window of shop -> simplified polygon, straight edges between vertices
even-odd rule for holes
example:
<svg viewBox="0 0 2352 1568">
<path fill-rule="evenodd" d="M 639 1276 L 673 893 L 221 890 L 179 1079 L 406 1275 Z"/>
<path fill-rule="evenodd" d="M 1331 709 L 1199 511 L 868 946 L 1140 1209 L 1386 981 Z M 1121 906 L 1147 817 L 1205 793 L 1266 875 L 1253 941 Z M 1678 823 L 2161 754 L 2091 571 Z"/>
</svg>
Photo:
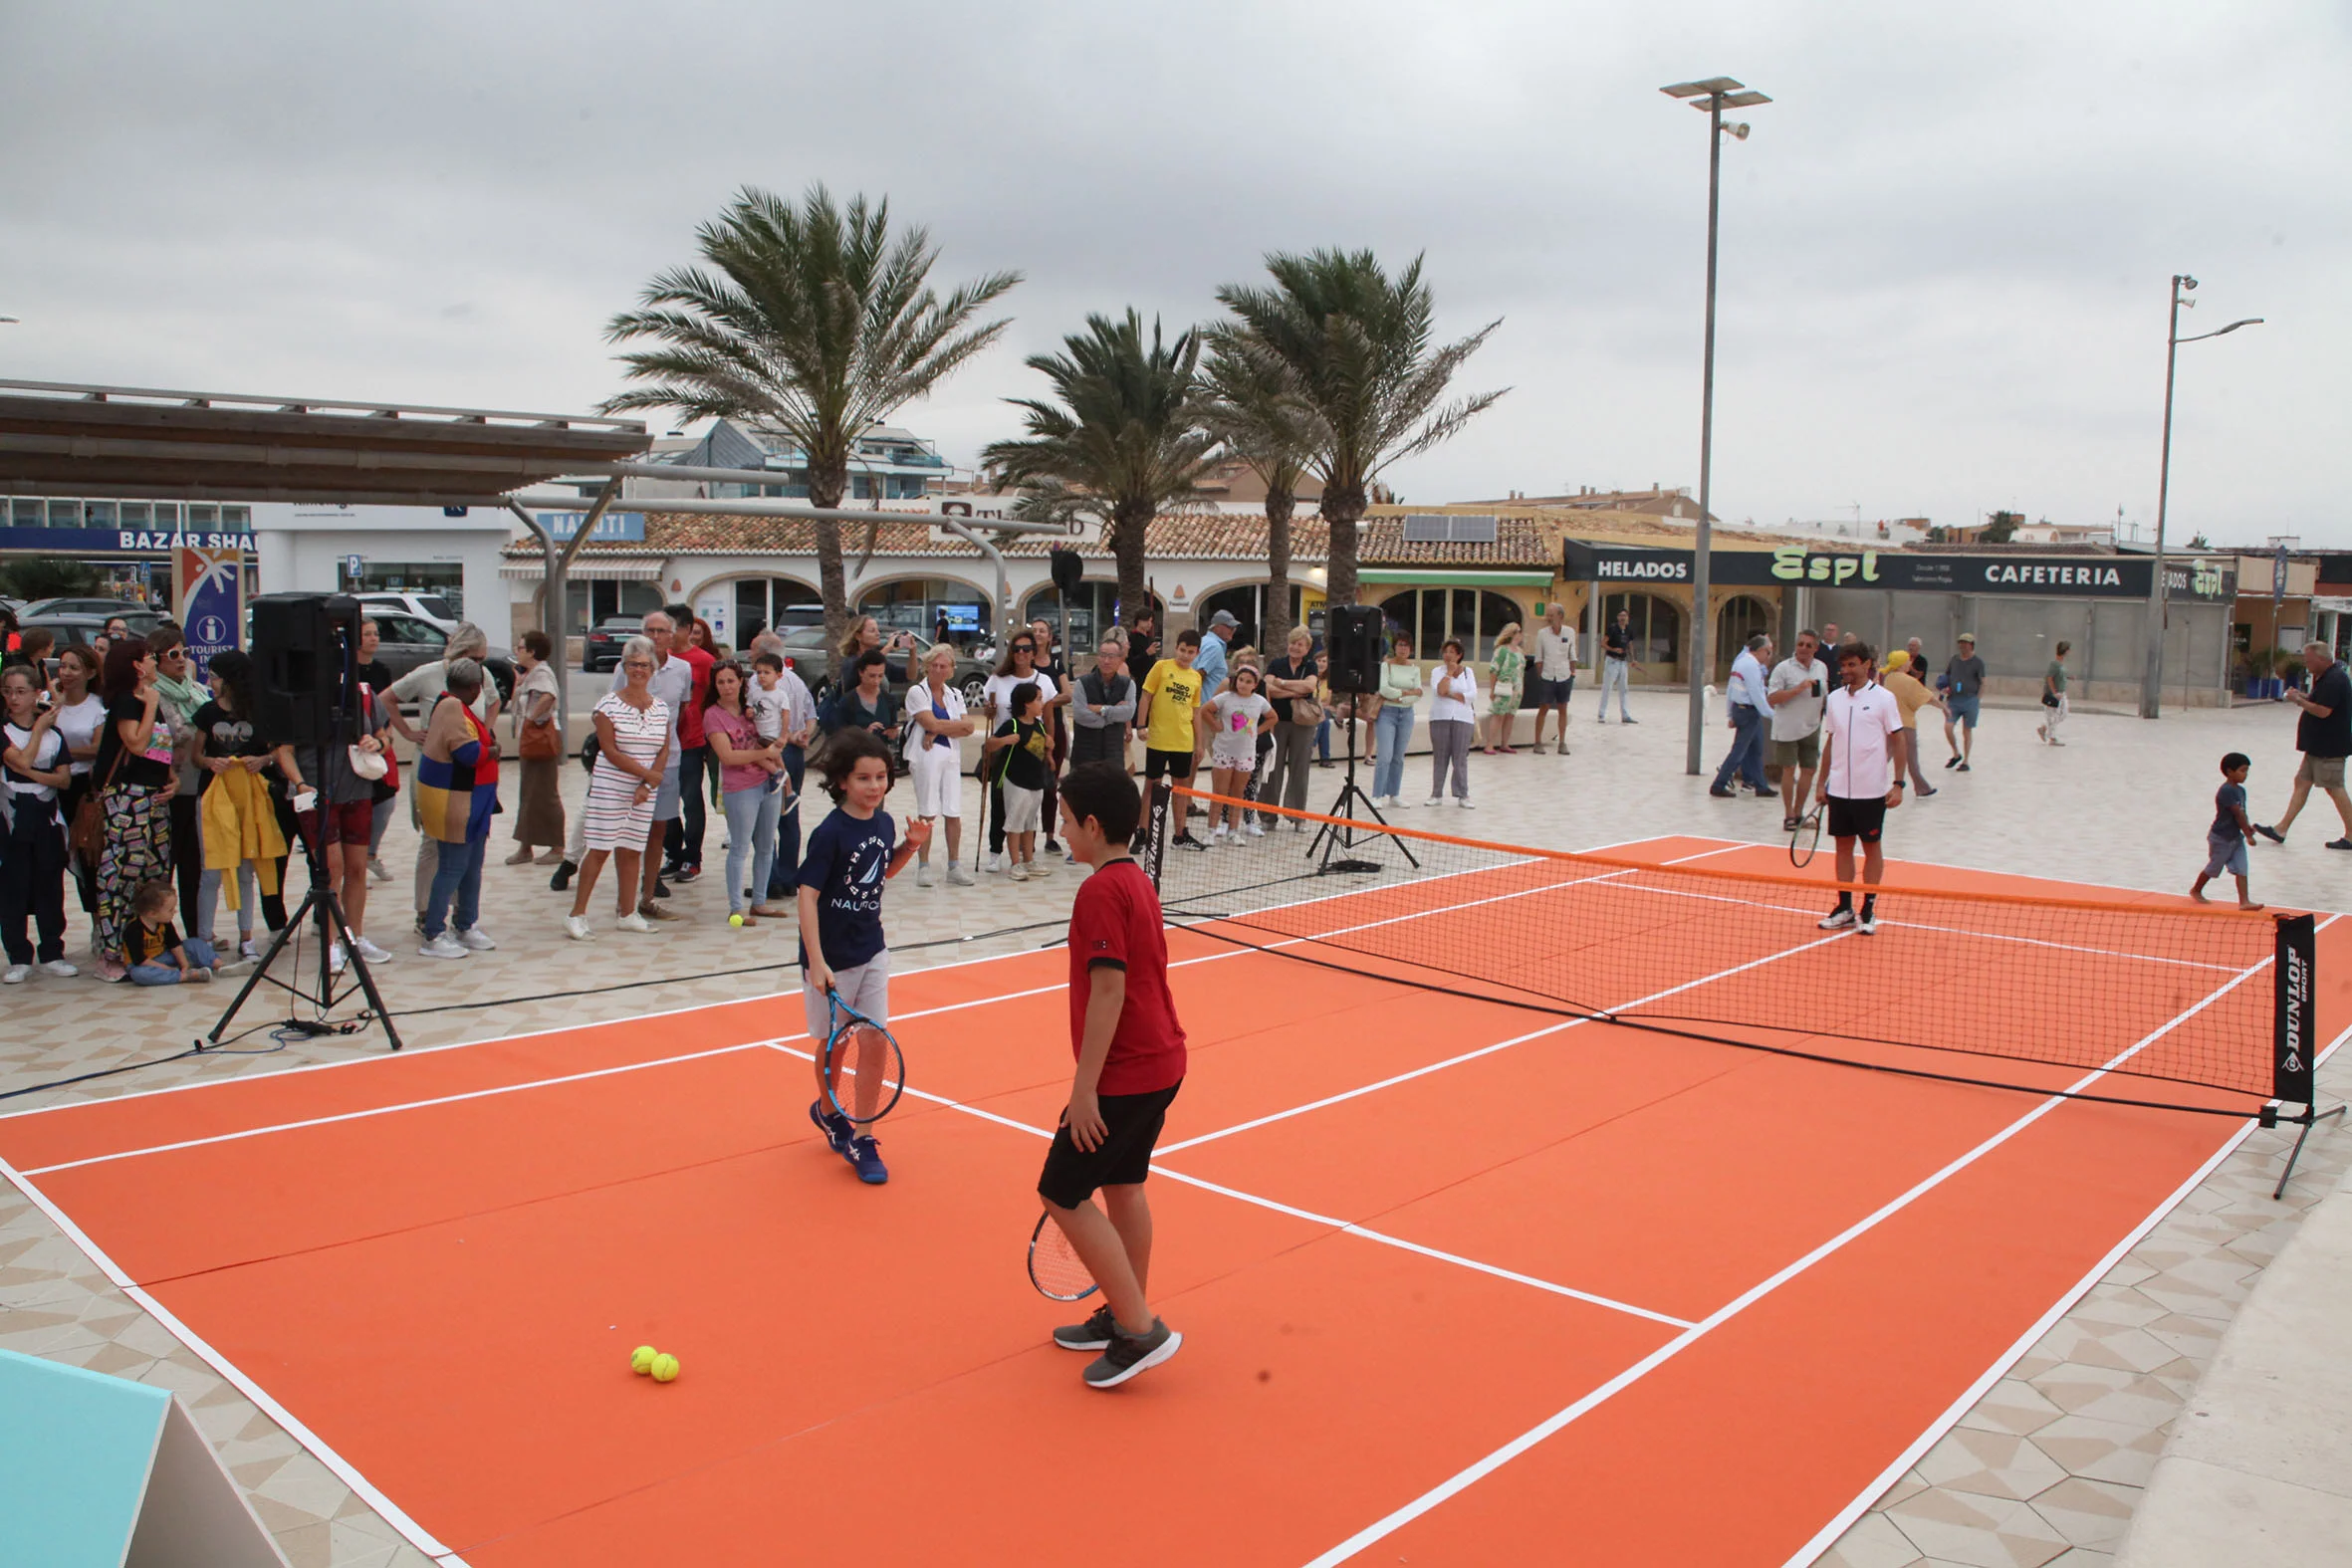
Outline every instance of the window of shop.
<svg viewBox="0 0 2352 1568">
<path fill-rule="evenodd" d="M 1751 636 L 1760 632 L 1769 635 L 1774 631 L 1775 612 L 1764 601 L 1750 595 L 1740 595 L 1727 602 L 1719 613 L 1715 647 L 1712 651 L 1719 683 L 1728 681 L 1731 664 Z"/>
<path fill-rule="evenodd" d="M 1616 593 L 1605 596 L 1602 603 L 1603 625 L 1613 625 L 1619 609 L 1630 610 L 1629 627 L 1632 657 L 1648 667 L 1649 679 L 1671 679 L 1679 667 L 1683 637 L 1680 607 L 1669 600 L 1645 593 Z"/>
<path fill-rule="evenodd" d="M 1496 634 L 1506 625 L 1526 622 L 1526 611 L 1515 598 L 1489 590 L 1463 587 L 1407 589 L 1382 601 L 1387 637 L 1410 632 L 1414 637 L 1416 658 L 1433 660 L 1442 657 L 1443 643 L 1451 637 L 1460 641 L 1468 658 L 1475 662 L 1491 658 Z"/>
<path fill-rule="evenodd" d="M 1116 583 L 1108 581 L 1085 581 L 1071 598 L 1068 628 L 1068 645 L 1086 653 L 1098 647 L 1103 631 L 1117 622 Z M 1030 593 L 1021 611 L 1026 619 L 1043 618 L 1058 623 L 1061 600 L 1058 587 L 1049 584 Z M 1162 607 L 1155 595 L 1152 605 L 1156 614 Z"/>
<path fill-rule="evenodd" d="M 927 637 L 935 636 L 943 616 L 951 637 L 961 642 L 988 636 L 994 629 L 993 607 L 984 592 L 956 579 L 922 578 L 886 584 L 865 593 L 857 604 L 858 615 L 874 615 L 885 634 L 899 630 L 916 631 Z"/>
<path fill-rule="evenodd" d="M 823 613 L 818 589 L 806 583 L 785 577 L 742 577 L 733 582 L 735 642 L 748 648 L 752 636 L 761 628 L 821 623 Z"/>
<path fill-rule="evenodd" d="M 575 635 L 584 635 L 588 626 L 619 617 L 640 617 L 661 607 L 663 600 L 657 583 L 643 580 L 597 580 L 589 581 L 568 580 L 567 585 L 569 631 Z"/>
<path fill-rule="evenodd" d="M 1195 624 L 1205 628 L 1219 610 L 1231 612 L 1240 623 L 1232 640 L 1235 647 L 1249 646 L 1271 653 L 1266 647 L 1264 635 L 1267 583 L 1232 586 L 1213 593 L 1200 600 L 1195 609 Z M 1290 617 L 1292 625 L 1299 624 L 1303 618 L 1316 635 L 1320 636 L 1321 622 L 1319 596 L 1312 616 L 1305 613 L 1303 588 L 1294 581 L 1291 586 Z"/>
<path fill-rule="evenodd" d="M 443 602 L 447 618 L 461 618 L 464 609 L 463 570 L 460 562 L 404 562 L 363 560 L 357 572 L 353 574 L 347 560 L 342 570 L 345 592 L 401 592 L 436 596 Z M 190 507 L 190 527 L 197 527 L 196 508 Z"/>
</svg>

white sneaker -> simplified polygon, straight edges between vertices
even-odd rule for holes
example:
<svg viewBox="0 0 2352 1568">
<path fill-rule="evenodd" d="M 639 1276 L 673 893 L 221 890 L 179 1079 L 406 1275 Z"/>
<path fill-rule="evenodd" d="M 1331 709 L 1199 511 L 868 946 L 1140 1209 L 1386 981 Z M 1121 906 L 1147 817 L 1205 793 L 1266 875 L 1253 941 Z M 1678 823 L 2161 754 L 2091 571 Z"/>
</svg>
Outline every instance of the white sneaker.
<svg viewBox="0 0 2352 1568">
<path fill-rule="evenodd" d="M 632 911 L 617 918 L 615 924 L 617 929 L 634 933 L 650 933 L 653 929 L 652 923 L 639 913 Z"/>
<path fill-rule="evenodd" d="M 1007 873 L 1010 879 L 1016 881 L 1028 881 L 1031 875 L 1022 862 L 1016 861 L 1011 864 Z"/>
<path fill-rule="evenodd" d="M 1002 852 L 989 855 L 983 865 L 983 872 L 990 874 L 998 874 L 1007 871 L 1007 856 Z"/>
<path fill-rule="evenodd" d="M 330 946 L 328 961 L 330 974 L 341 974 L 348 966 L 348 959 L 344 945 L 339 941 Z"/>
<path fill-rule="evenodd" d="M 1247 825 L 1246 831 L 1250 837 L 1262 837 L 1267 834 L 1263 823 L 1253 818 Z"/>
<path fill-rule="evenodd" d="M 239 952 L 241 957 L 247 960 L 258 961 L 261 956 L 261 949 L 254 939 L 249 936 L 241 937 L 239 945 Z"/>
<path fill-rule="evenodd" d="M 80 973 L 77 967 L 69 962 L 62 959 L 39 964 L 38 969 L 44 974 L 59 978 L 73 978 Z"/>
<path fill-rule="evenodd" d="M 1214 844 L 1227 838 L 1229 831 L 1229 825 L 1221 822 L 1216 826 L 1211 835 L 1211 842 Z"/>
<path fill-rule="evenodd" d="M 1444 796 L 1433 794 L 1423 802 L 1425 808 L 1442 806 L 1444 802 Z"/>
<path fill-rule="evenodd" d="M 1028 863 L 1027 869 L 1031 878 L 1048 878 L 1055 874 L 1055 868 L 1050 859 L 1037 859 Z"/>
<path fill-rule="evenodd" d="M 951 864 L 947 873 L 947 880 L 951 886 L 976 886 L 977 878 L 957 864 Z"/>
<path fill-rule="evenodd" d="M 457 939 L 463 947 L 470 951 L 483 952 L 495 950 L 498 944 L 478 925 L 456 933 Z"/>
<path fill-rule="evenodd" d="M 462 960 L 468 956 L 468 949 L 446 929 L 440 936 L 427 940 L 418 950 L 421 956 L 439 959 Z"/>
<path fill-rule="evenodd" d="M 918 861 L 918 867 L 916 881 L 918 886 L 923 887 L 933 886 L 935 881 L 932 868 L 928 860 Z"/>
<path fill-rule="evenodd" d="M 353 945 L 362 959 L 371 964 L 389 963 L 393 957 L 390 951 L 361 936 L 354 936 Z"/>
<path fill-rule="evenodd" d="M 1476 809 L 1474 802 L 1467 796 L 1456 797 L 1456 805 L 1463 809 Z"/>
<path fill-rule="evenodd" d="M 588 941 L 593 940 L 592 928 L 584 916 L 572 915 L 564 918 L 564 927 L 568 936 L 575 941 Z"/>
<path fill-rule="evenodd" d="M 367 870 L 370 877 L 379 882 L 390 882 L 394 876 L 378 857 L 370 856 L 367 862 Z"/>
<path fill-rule="evenodd" d="M 32 965 L 12 965 L 6 969 L 5 973 L 0 975 L 0 984 L 11 985 L 19 985 L 25 983 L 33 973 Z"/>
</svg>

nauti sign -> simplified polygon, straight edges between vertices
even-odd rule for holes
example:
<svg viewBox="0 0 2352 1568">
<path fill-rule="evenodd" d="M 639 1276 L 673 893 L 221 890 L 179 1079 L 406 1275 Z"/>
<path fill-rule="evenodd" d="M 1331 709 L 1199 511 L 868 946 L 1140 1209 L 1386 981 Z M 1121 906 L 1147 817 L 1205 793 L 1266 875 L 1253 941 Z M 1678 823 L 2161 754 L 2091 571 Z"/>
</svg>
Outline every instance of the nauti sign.
<svg viewBox="0 0 2352 1568">
<path fill-rule="evenodd" d="M 1788 547 L 1774 550 L 1716 550 L 1711 557 L 1711 580 L 1714 586 L 1746 587 L 1807 585 L 1950 593 L 2147 599 L 2152 581 L 2153 560 L 2146 557 L 2058 557 L 2034 554 L 1918 554 L 1864 550 L 1843 552 Z M 1569 539 L 1563 546 L 1563 576 L 1605 584 L 1687 584 L 1693 579 L 1694 552 L 1583 544 Z M 2217 602 L 2234 597 L 2234 571 L 2219 561 L 2186 558 L 2166 562 L 2171 595 Z"/>
</svg>

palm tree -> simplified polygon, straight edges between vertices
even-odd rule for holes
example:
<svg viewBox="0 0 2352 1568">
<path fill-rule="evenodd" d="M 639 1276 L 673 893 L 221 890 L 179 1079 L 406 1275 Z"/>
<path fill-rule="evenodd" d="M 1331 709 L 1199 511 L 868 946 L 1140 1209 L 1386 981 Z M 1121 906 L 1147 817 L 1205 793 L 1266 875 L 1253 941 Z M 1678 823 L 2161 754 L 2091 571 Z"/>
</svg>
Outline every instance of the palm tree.
<svg viewBox="0 0 2352 1568">
<path fill-rule="evenodd" d="M 1027 438 L 993 442 L 982 452 L 981 464 L 1024 491 L 1016 516 L 1051 521 L 1089 519 L 1099 523 L 1116 560 L 1120 616 L 1128 622 L 1149 603 L 1146 579 L 1146 535 L 1153 517 L 1196 496 L 1198 481 L 1214 463 L 1218 440 L 1200 424 L 1197 335 L 1188 331 L 1167 344 L 1156 318 L 1147 344 L 1139 313 L 1130 307 L 1121 321 L 1089 314 L 1085 332 L 1064 337 L 1063 353 L 1032 356 L 1025 362 L 1051 379 L 1055 400 L 1008 399 L 1023 410 Z"/>
<path fill-rule="evenodd" d="M 1386 466 L 1445 442 L 1504 393 L 1501 389 L 1439 404 L 1450 378 L 1500 324 L 1500 320 L 1451 344 L 1432 345 L 1433 300 L 1418 257 L 1392 281 L 1369 251 L 1316 250 L 1303 256 L 1279 252 L 1266 257 L 1273 288 L 1224 286 L 1216 297 L 1238 318 L 1237 326 L 1285 367 L 1308 418 L 1312 453 L 1307 466 L 1322 482 L 1320 511 L 1330 530 L 1327 599 L 1334 606 L 1355 603 L 1357 593 L 1357 525 L 1366 508 L 1370 484 Z"/>
<path fill-rule="evenodd" d="M 1291 527 L 1299 482 L 1304 478 L 1313 447 L 1311 411 L 1298 394 L 1286 364 L 1245 332 L 1227 326 L 1208 331 L 1210 357 L 1203 374 L 1203 424 L 1258 476 L 1267 489 L 1264 508 L 1268 524 L 1269 579 L 1260 641 L 1273 657 L 1284 647 L 1290 626 L 1292 538 Z"/>
<path fill-rule="evenodd" d="M 631 378 L 646 383 L 604 401 L 604 412 L 671 407 L 691 417 L 729 417 L 792 443 L 806 458 L 811 503 L 819 509 L 839 509 L 857 436 L 936 384 L 1004 334 L 1008 320 L 971 325 L 979 312 L 1022 280 L 1017 272 L 994 273 L 939 298 L 926 281 L 939 252 L 921 226 L 890 235 L 887 202 L 853 197 L 844 211 L 820 184 L 797 206 L 766 191 L 746 186 L 717 218 L 698 227 L 695 243 L 707 267 L 674 268 L 657 274 L 641 295 L 641 309 L 616 315 L 605 329 L 608 342 L 654 339 L 659 345 L 618 355 Z M 836 646 L 847 631 L 848 609 L 838 522 L 818 520 L 815 531 L 827 639 Z"/>
</svg>

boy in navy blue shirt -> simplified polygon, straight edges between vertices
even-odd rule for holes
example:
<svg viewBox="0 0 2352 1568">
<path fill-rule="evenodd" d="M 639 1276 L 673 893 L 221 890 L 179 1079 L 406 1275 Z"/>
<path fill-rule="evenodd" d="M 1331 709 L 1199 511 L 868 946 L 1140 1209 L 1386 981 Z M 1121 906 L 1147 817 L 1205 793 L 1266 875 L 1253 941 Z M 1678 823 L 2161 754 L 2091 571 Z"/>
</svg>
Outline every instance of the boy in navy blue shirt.
<svg viewBox="0 0 2352 1568">
<path fill-rule="evenodd" d="M 798 900 L 805 1012 L 814 1049 L 823 1053 L 830 1031 L 830 994 L 878 1024 L 887 1026 L 889 960 L 880 914 L 883 884 L 929 841 L 930 823 L 919 818 L 910 822 L 905 843 L 896 843 L 893 819 L 879 808 L 890 784 L 888 750 L 882 740 L 864 728 L 846 728 L 829 738 L 823 761 L 823 784 L 837 806 L 811 834 L 799 878 Z M 837 1111 L 829 1110 L 822 1094 L 810 1107 L 810 1116 L 864 1183 L 878 1185 L 889 1179 L 874 1137 Z"/>
<path fill-rule="evenodd" d="M 2210 881 L 2227 871 L 2234 876 L 2240 910 L 2258 910 L 2264 906 L 2249 900 L 2246 846 L 2254 832 L 2245 814 L 2246 792 L 2243 786 L 2250 769 L 2250 760 L 2242 753 L 2231 752 L 2220 761 L 2225 782 L 2216 794 L 2216 817 L 2208 832 L 2209 861 L 2195 881 L 2190 897 L 2206 903 L 2204 889 Z"/>
</svg>

